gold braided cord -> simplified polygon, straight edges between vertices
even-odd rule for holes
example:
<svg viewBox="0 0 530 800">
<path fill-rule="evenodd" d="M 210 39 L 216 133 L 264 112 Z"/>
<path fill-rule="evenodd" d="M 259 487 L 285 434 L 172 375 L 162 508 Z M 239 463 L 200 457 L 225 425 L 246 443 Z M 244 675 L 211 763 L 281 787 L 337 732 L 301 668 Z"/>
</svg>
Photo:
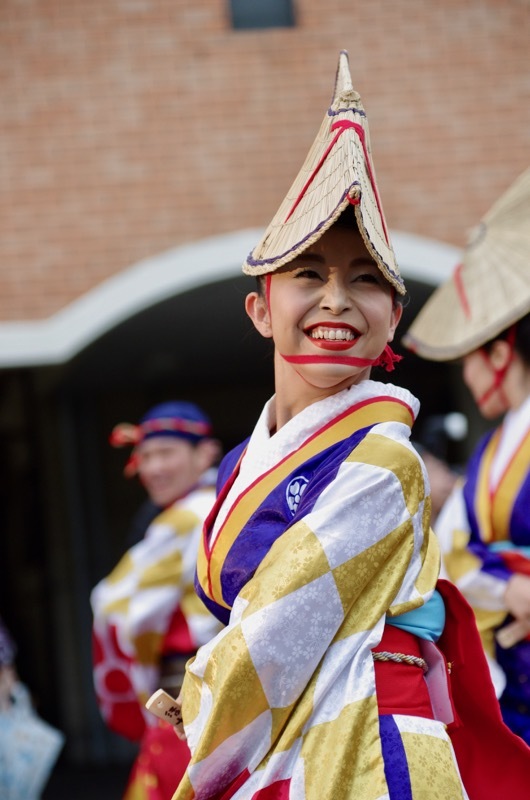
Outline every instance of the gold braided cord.
<svg viewBox="0 0 530 800">
<path fill-rule="evenodd" d="M 386 662 L 391 661 L 397 663 L 405 663 L 412 666 L 420 667 L 424 672 L 428 672 L 428 666 L 426 662 L 423 658 L 418 657 L 401 653 L 393 653 L 386 651 L 378 651 L 372 653 L 374 661 Z"/>
</svg>

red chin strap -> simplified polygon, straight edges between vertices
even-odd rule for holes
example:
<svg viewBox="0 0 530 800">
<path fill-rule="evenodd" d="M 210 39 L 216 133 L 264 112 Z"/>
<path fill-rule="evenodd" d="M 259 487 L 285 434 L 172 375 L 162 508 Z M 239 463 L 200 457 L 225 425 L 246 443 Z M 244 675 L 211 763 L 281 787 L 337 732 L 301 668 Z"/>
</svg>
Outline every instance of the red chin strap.
<svg viewBox="0 0 530 800">
<path fill-rule="evenodd" d="M 350 356 L 337 356 L 309 355 L 291 356 L 279 353 L 286 362 L 293 364 L 334 364 L 358 367 L 366 367 L 381 366 L 388 372 L 395 370 L 395 364 L 402 360 L 402 356 L 395 354 L 388 343 L 382 354 L 374 359 L 361 358 Z"/>
<path fill-rule="evenodd" d="M 503 368 L 496 369 L 492 366 L 489 354 L 484 348 L 480 348 L 479 352 L 493 373 L 494 377 L 493 383 L 489 389 L 480 397 L 476 401 L 480 409 L 497 391 L 505 405 L 510 405 L 502 387 L 505 377 L 514 357 L 515 347 L 516 326 L 514 324 L 509 330 L 506 340 L 510 347 L 510 354 L 507 362 Z"/>
<path fill-rule="evenodd" d="M 388 372 L 392 372 L 395 368 L 395 364 L 402 360 L 402 356 L 395 353 L 388 343 L 382 353 L 376 359 L 369 359 L 350 356 L 309 355 L 291 356 L 279 353 L 286 362 L 293 364 L 335 364 L 359 367 L 365 367 L 382 366 Z M 270 316 L 270 297 L 271 275 L 269 272 L 266 276 L 266 296 L 267 306 Z"/>
<path fill-rule="evenodd" d="M 509 330 L 506 340 L 510 347 L 510 356 L 505 366 L 500 369 L 495 369 L 492 365 L 488 352 L 482 347 L 478 351 L 481 355 L 494 375 L 493 383 L 490 387 L 481 397 L 477 398 L 476 403 L 480 409 L 497 391 L 505 405 L 510 405 L 502 387 L 506 374 L 514 356 L 514 350 L 516 330 L 516 326 L 514 324 Z M 464 313 L 467 318 L 471 319 L 471 311 L 462 278 L 462 264 L 459 264 L 455 269 L 453 276 L 458 297 Z"/>
</svg>

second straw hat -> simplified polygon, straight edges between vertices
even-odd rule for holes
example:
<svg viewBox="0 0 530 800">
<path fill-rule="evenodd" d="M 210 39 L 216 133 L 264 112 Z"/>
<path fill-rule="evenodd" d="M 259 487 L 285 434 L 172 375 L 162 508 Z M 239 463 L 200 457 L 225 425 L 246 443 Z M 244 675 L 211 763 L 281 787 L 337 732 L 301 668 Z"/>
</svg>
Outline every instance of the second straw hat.
<svg viewBox="0 0 530 800">
<path fill-rule="evenodd" d="M 427 359 L 445 361 L 459 358 L 479 348 L 530 312 L 530 169 L 528 167 L 496 202 L 472 233 L 460 265 L 455 269 L 452 279 L 436 289 L 420 312 L 401 342 L 412 351 Z"/>
<path fill-rule="evenodd" d="M 243 272 L 249 275 L 260 275 L 273 272 L 291 261 L 322 236 L 350 203 L 354 206 L 358 226 L 367 248 L 385 277 L 401 295 L 406 292 L 396 261 L 377 188 L 371 150 L 367 117 L 359 95 L 353 88 L 347 52 L 342 50 L 339 57 L 332 102 L 327 111 L 319 131 L 302 167 L 260 242 L 249 255 L 243 266 Z"/>
</svg>

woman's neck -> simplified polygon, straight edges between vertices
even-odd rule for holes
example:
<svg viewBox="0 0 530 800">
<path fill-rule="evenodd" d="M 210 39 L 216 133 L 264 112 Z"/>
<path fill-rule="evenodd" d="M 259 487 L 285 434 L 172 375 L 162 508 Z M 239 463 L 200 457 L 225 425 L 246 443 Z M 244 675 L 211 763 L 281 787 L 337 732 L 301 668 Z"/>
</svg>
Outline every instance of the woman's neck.
<svg viewBox="0 0 530 800">
<path fill-rule="evenodd" d="M 504 386 L 504 392 L 508 401 L 510 409 L 514 410 L 520 407 L 530 395 L 530 369 L 522 359 L 515 353 L 513 361 L 506 375 Z"/>
<path fill-rule="evenodd" d="M 294 417 L 310 405 L 337 394 L 371 376 L 369 369 L 354 379 L 350 376 L 345 380 L 337 382 L 330 386 L 319 386 L 309 382 L 295 371 L 293 366 L 284 361 L 280 356 L 275 356 L 275 430 L 278 430 L 286 424 Z"/>
</svg>

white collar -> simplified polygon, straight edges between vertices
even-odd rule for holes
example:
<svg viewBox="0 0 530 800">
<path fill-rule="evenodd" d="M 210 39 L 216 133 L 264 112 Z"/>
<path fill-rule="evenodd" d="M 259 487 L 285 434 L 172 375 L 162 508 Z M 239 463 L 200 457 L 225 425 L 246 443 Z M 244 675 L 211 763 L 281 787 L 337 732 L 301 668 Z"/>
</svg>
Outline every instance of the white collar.
<svg viewBox="0 0 530 800">
<path fill-rule="evenodd" d="M 252 463 L 252 473 L 257 476 L 268 469 L 291 452 L 310 436 L 342 412 L 357 403 L 380 396 L 389 396 L 405 403 L 409 406 L 415 420 L 419 411 L 419 402 L 407 389 L 388 383 L 384 383 L 371 380 L 365 380 L 331 396 L 315 402 L 298 413 L 278 431 L 271 435 L 270 431 L 275 425 L 274 396 L 266 403 L 250 439 L 241 467 L 243 471 Z"/>
<path fill-rule="evenodd" d="M 415 420 L 419 411 L 419 402 L 408 390 L 394 385 L 370 380 L 366 380 L 336 394 L 311 404 L 296 415 L 278 431 L 271 435 L 270 430 L 275 426 L 275 395 L 266 403 L 251 436 L 239 468 L 239 472 L 218 513 L 213 526 L 211 543 L 213 543 L 230 507 L 240 493 L 261 475 L 273 467 L 282 459 L 298 448 L 303 441 L 348 408 L 364 400 L 384 396 L 396 398 L 409 406 Z"/>
</svg>

